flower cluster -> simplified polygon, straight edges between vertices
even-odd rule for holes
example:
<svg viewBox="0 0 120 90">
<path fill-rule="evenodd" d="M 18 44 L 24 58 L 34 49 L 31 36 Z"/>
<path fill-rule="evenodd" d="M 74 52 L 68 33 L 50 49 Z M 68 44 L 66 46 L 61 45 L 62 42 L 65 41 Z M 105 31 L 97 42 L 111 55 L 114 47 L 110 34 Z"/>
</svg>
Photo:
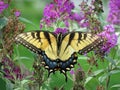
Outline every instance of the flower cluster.
<svg viewBox="0 0 120 90">
<path fill-rule="evenodd" d="M 12 54 L 13 50 L 13 46 L 14 42 L 13 44 L 14 40 L 14 37 L 18 34 L 22 32 L 23 32 L 24 28 L 25 28 L 24 24 L 19 21 L 16 17 L 12 16 L 10 17 L 8 17 L 8 21 L 6 26 L 4 27 L 3 34 L 3 38 L 2 38 L 4 42 L 3 44 L 5 48 L 3 48 L 3 51 L 8 51 L 6 52 L 2 52 L 4 55 L 5 56 L 7 52 L 10 56 Z"/>
<path fill-rule="evenodd" d="M 102 48 L 103 51 L 105 52 L 109 52 L 111 48 L 113 48 L 117 43 L 117 35 L 115 34 L 115 30 L 113 25 L 108 25 L 104 26 L 104 31 L 101 33 L 99 35 L 106 38 L 106 42 Z"/>
<path fill-rule="evenodd" d="M 45 7 L 43 15 L 44 15 L 43 19 L 41 21 L 40 28 L 43 28 L 43 25 L 45 28 L 45 26 L 49 27 L 53 27 L 55 26 L 54 30 L 56 30 L 56 26 L 57 27 L 59 28 L 59 32 L 60 30 L 59 26 L 60 27 L 61 27 L 60 25 L 62 24 L 62 27 L 64 27 L 60 29 L 62 30 L 64 28 L 66 28 L 70 29 L 70 24 L 73 22 L 77 22 L 78 26 L 80 24 L 78 23 L 82 20 L 83 20 L 84 17 L 82 13 L 73 12 L 73 10 L 75 7 L 73 3 L 74 2 L 72 2 L 69 0 L 54 0 L 54 2 L 52 2 Z"/>
<path fill-rule="evenodd" d="M 108 19 L 106 20 L 112 24 L 120 25 L 120 0 L 110 0 L 109 4 L 109 8 L 110 8 L 109 14 L 107 18 Z"/>
<path fill-rule="evenodd" d="M 64 35 L 64 34 L 68 32 L 69 31 L 65 28 L 57 28 L 54 32 L 55 34 L 59 34 L 60 33 Z"/>
<path fill-rule="evenodd" d="M 20 79 L 20 81 L 23 77 L 22 73 L 21 75 L 21 70 L 19 66 L 16 66 L 14 62 L 7 57 L 4 57 L 2 60 L 2 62 L 4 74 L 5 77 L 13 81 L 17 79 Z"/>
<path fill-rule="evenodd" d="M 101 0 L 95 1 L 97 0 L 92 0 L 91 5 L 89 5 L 86 1 L 82 1 L 82 3 L 80 5 L 81 10 L 83 14 L 83 18 L 79 23 L 80 26 L 83 27 L 88 28 L 89 29 L 91 33 L 95 34 L 102 31 L 101 28 L 101 23 L 98 19 L 97 17 L 96 19 L 96 15 L 101 13 L 103 10 L 102 5 L 102 1 Z"/>
<path fill-rule="evenodd" d="M 14 14 L 17 18 L 18 17 L 21 15 L 21 12 L 19 11 L 15 11 Z"/>
<path fill-rule="evenodd" d="M 4 10 L 4 9 L 8 8 L 8 4 L 7 4 L 2 1 L 0 1 L 0 15 Z"/>
<path fill-rule="evenodd" d="M 100 26 L 100 22 L 96 19 L 95 14 L 96 14 L 98 10 L 96 9 L 99 9 L 99 12 L 102 11 L 102 5 L 101 0 L 96 2 L 97 1 L 93 0 L 91 4 L 93 5 L 91 6 L 90 6 L 86 3 L 88 2 L 83 1 L 80 5 L 81 10 L 78 14 L 78 12 L 73 12 L 73 11 L 75 8 L 74 3 L 69 0 L 54 0 L 54 2 L 52 2 L 45 7 L 43 15 L 44 15 L 44 17 L 41 21 L 40 27 L 41 29 L 45 27 L 46 28 L 47 26 L 47 30 L 49 26 L 50 27 L 54 28 L 55 31 L 57 26 L 57 28 L 58 28 L 62 26 L 62 28 L 66 28 L 69 30 L 72 29 L 72 30 L 74 29 L 73 24 L 74 23 L 76 23 L 79 29 L 80 27 L 89 28 L 89 30 L 96 32 L 101 30 Z M 98 3 L 99 5 L 101 7 L 98 7 Z M 60 30 L 64 31 L 62 29 Z M 97 23 L 97 27 L 96 25 Z"/>
<path fill-rule="evenodd" d="M 74 83 L 73 90 L 85 90 L 84 86 L 83 82 L 84 84 L 85 78 L 85 72 L 81 69 L 83 68 L 79 68 L 74 72 L 75 78 L 75 82 Z"/>
<path fill-rule="evenodd" d="M 45 9 L 44 10 L 44 14 L 43 12 L 44 18 L 40 21 L 45 22 L 45 24 L 49 26 L 53 23 L 60 21 L 64 21 L 65 24 L 67 20 L 68 20 L 72 13 L 72 9 L 74 9 L 74 4 L 69 0 L 54 0 L 54 2 L 49 3 L 51 4 L 46 5 Z"/>
<path fill-rule="evenodd" d="M 56 19 L 61 17 L 61 15 L 65 15 L 66 13 L 66 17 L 62 17 L 65 19 L 66 19 L 68 14 L 68 17 L 71 13 L 71 10 L 74 9 L 74 5 L 71 1 L 70 3 L 70 0 L 57 0 L 56 2 L 48 4 L 45 8 L 44 11 L 44 17 L 47 19 Z"/>
</svg>

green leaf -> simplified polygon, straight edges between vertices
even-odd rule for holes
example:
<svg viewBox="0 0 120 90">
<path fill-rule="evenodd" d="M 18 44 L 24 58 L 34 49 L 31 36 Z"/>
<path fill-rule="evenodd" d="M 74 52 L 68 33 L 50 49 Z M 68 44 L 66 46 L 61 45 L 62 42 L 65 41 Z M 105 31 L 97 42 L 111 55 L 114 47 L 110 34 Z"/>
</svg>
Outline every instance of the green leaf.
<svg viewBox="0 0 120 90">
<path fill-rule="evenodd" d="M 85 86 L 92 78 L 93 80 L 93 77 L 88 77 L 85 82 Z"/>
<path fill-rule="evenodd" d="M 92 73 L 94 74 L 92 75 L 96 76 L 104 72 L 104 69 L 100 69 L 102 70 L 98 70 Z"/>
<path fill-rule="evenodd" d="M 93 71 L 93 76 L 96 76 L 104 72 L 104 69 L 100 69 L 102 70 L 98 70 L 94 72 Z M 85 85 L 92 79 L 94 78 L 92 77 L 91 76 L 87 78 L 85 82 Z"/>
<path fill-rule="evenodd" d="M 1 77 L 0 80 L 0 90 L 6 90 L 6 84 L 5 79 L 4 81 Z"/>
<path fill-rule="evenodd" d="M 1 18 L 0 19 L 0 31 L 6 24 L 7 26 L 7 21 L 9 20 L 5 17 Z"/>
<path fill-rule="evenodd" d="M 116 84 L 112 86 L 110 87 L 112 88 L 120 88 L 120 84 Z"/>
<path fill-rule="evenodd" d="M 102 84 L 103 80 L 104 82 L 106 78 L 111 75 L 115 74 L 120 73 L 120 70 L 114 70 L 112 71 L 107 74 L 105 74 L 99 77 L 98 79 Z"/>
<path fill-rule="evenodd" d="M 110 62 L 112 62 L 110 63 L 116 66 L 116 62 L 110 57 L 105 57 L 105 59 L 109 61 Z"/>
<path fill-rule="evenodd" d="M 104 80 L 105 82 L 105 80 L 108 76 L 108 74 L 106 74 L 101 76 L 97 79 L 102 83 Z"/>
<path fill-rule="evenodd" d="M 110 72 L 110 76 L 111 75 L 115 74 L 120 73 L 120 70 L 113 70 Z"/>
<path fill-rule="evenodd" d="M 12 82 L 6 79 L 6 90 L 13 90 L 14 85 L 11 83 Z"/>
<path fill-rule="evenodd" d="M 89 58 L 85 56 L 80 56 L 79 55 L 78 60 L 87 60 Z"/>
<path fill-rule="evenodd" d="M 31 60 L 31 58 L 23 56 L 19 57 L 14 58 L 14 60 Z"/>
<path fill-rule="evenodd" d="M 20 20 L 24 22 L 28 23 L 34 26 L 35 27 L 37 26 L 31 21 L 25 18 L 21 17 L 19 17 Z"/>
<path fill-rule="evenodd" d="M 21 83 L 23 85 L 28 83 L 30 81 L 28 80 L 22 80 Z"/>
<path fill-rule="evenodd" d="M 16 90 L 21 90 L 21 88 L 17 87 L 19 88 L 13 89 Z"/>
</svg>

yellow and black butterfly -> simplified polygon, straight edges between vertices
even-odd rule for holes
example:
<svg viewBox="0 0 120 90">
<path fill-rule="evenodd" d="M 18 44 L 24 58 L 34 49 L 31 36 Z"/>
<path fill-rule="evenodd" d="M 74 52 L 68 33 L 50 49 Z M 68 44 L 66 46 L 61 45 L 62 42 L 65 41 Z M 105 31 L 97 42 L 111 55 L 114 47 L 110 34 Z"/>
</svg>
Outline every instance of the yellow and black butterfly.
<svg viewBox="0 0 120 90">
<path fill-rule="evenodd" d="M 28 32 L 20 34 L 15 38 L 16 42 L 20 43 L 31 50 L 39 55 L 41 55 L 44 63 L 45 68 L 48 69 L 49 73 L 54 72 L 57 70 L 58 70 L 66 76 L 66 80 L 67 79 L 66 72 L 67 71 L 71 70 L 77 62 L 77 57 L 78 59 L 77 53 L 82 54 L 82 55 L 90 51 L 99 46 L 103 43 L 103 39 L 98 36 L 93 35 L 89 33 L 77 32 L 70 32 L 63 35 L 64 34 L 55 34 L 54 32 L 42 31 L 35 31 L 31 32 Z"/>
</svg>

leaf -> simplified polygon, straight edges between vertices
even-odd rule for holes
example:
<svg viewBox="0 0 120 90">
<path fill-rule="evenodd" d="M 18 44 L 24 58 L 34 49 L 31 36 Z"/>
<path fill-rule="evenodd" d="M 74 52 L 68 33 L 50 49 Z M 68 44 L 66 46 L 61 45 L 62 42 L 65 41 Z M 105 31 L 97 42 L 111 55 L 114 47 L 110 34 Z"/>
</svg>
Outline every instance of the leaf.
<svg viewBox="0 0 120 90">
<path fill-rule="evenodd" d="M 34 26 L 35 27 L 37 26 L 31 21 L 25 18 L 21 17 L 19 17 L 20 20 L 24 22 L 28 23 Z"/>
<path fill-rule="evenodd" d="M 31 58 L 22 56 L 21 57 L 17 57 L 13 60 L 31 60 Z"/>
<path fill-rule="evenodd" d="M 108 76 L 108 74 L 106 75 L 106 74 L 101 76 L 97 79 L 102 83 Z"/>
<path fill-rule="evenodd" d="M 88 77 L 85 82 L 85 86 L 92 78 L 93 80 L 93 77 Z"/>
<path fill-rule="evenodd" d="M 13 90 L 14 85 L 8 80 L 6 78 L 6 90 Z"/>
<path fill-rule="evenodd" d="M 93 73 L 94 76 L 100 75 L 99 74 L 104 72 L 104 69 L 100 69 L 102 70 L 98 70 L 94 72 Z"/>
<path fill-rule="evenodd" d="M 96 76 L 104 72 L 104 69 L 100 69 L 102 70 L 98 70 L 94 72 L 93 71 L 93 76 Z M 94 78 L 94 77 L 91 76 L 87 78 L 85 82 L 86 85 L 90 80 Z"/>
<path fill-rule="evenodd" d="M 116 84 L 112 86 L 110 87 L 112 88 L 120 88 L 120 84 Z"/>
<path fill-rule="evenodd" d="M 21 88 L 17 87 L 19 88 L 13 89 L 16 90 L 21 90 Z"/>
<path fill-rule="evenodd" d="M 6 90 L 6 84 L 5 79 L 4 81 L 1 77 L 0 79 L 0 89 L 5 90 Z"/>
<path fill-rule="evenodd" d="M 85 56 L 80 56 L 79 55 L 78 60 L 87 60 L 89 58 Z"/>
<path fill-rule="evenodd" d="M 111 71 L 107 74 L 105 74 L 99 77 L 98 79 L 101 83 L 109 76 L 115 74 L 120 73 L 120 70 L 114 70 L 112 71 Z"/>
<path fill-rule="evenodd" d="M 115 74 L 120 73 L 120 70 L 113 70 L 110 72 L 110 76 L 111 75 Z"/>
<path fill-rule="evenodd" d="M 28 80 L 22 80 L 21 83 L 23 85 L 28 83 L 30 81 Z"/>
<path fill-rule="evenodd" d="M 5 17 L 1 18 L 0 19 L 0 31 L 6 24 L 7 26 L 7 21 L 9 20 Z"/>
<path fill-rule="evenodd" d="M 110 57 L 106 57 L 105 55 L 105 59 L 109 61 L 110 63 L 111 61 L 111 65 L 112 63 L 115 67 L 116 66 L 116 62 Z"/>
</svg>

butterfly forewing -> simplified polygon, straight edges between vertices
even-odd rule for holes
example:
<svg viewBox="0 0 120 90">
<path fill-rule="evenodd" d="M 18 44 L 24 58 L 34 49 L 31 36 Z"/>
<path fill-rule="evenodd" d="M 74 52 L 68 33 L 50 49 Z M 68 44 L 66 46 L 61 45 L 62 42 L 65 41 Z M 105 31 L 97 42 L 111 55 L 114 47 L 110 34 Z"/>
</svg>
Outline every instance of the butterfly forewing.
<svg viewBox="0 0 120 90">
<path fill-rule="evenodd" d="M 45 32 L 41 31 L 36 31 L 32 32 L 28 32 L 20 34 L 15 38 L 16 42 L 23 44 L 24 46 L 30 49 L 35 52 L 40 51 L 45 52 L 45 53 L 51 60 L 55 60 L 57 57 L 57 44 L 55 35 L 51 33 L 47 32 L 43 31 Z"/>
<path fill-rule="evenodd" d="M 89 33 L 76 32 L 72 32 L 70 33 L 69 33 L 66 35 L 64 37 L 61 44 L 60 52 L 59 56 L 62 61 L 65 61 L 69 59 L 70 56 L 71 58 L 71 55 L 75 52 L 77 52 L 81 54 L 82 51 L 82 55 L 84 53 L 86 53 L 92 50 L 92 49 L 98 47 L 96 46 L 103 42 L 103 41 L 100 37 L 96 36 L 93 36 L 93 35 Z"/>
</svg>

